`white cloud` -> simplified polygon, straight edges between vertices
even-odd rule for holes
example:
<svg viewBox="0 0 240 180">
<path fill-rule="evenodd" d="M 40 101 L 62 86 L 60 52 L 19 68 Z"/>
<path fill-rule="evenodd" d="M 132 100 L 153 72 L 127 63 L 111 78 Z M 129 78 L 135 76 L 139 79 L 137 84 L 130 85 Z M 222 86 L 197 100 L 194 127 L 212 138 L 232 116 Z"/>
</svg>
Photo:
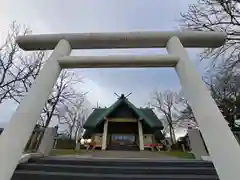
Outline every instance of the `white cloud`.
<svg viewBox="0 0 240 180">
<path fill-rule="evenodd" d="M 85 92 L 88 92 L 87 97 L 88 100 L 94 108 L 95 106 L 96 108 L 97 104 L 104 107 L 105 106 L 109 106 L 114 103 L 115 100 L 116 102 L 116 98 L 113 98 L 113 93 L 110 89 L 106 88 L 103 87 L 97 84 L 97 83 L 90 79 L 84 78 L 84 83 L 80 85 Z"/>
</svg>

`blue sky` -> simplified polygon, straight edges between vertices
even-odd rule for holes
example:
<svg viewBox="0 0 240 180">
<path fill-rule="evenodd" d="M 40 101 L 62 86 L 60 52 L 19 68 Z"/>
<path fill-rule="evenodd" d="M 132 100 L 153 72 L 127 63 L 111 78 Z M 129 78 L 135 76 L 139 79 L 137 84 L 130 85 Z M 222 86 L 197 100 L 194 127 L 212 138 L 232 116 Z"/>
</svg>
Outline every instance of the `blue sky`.
<svg viewBox="0 0 240 180">
<path fill-rule="evenodd" d="M 34 34 L 53 33 L 90 32 L 115 32 L 138 31 L 156 31 L 179 30 L 179 24 L 180 12 L 186 12 L 189 4 L 197 2 L 194 0 L 170 0 L 166 1 L 160 0 L 72 0 L 65 1 L 53 0 L 20 0 L 16 1 L 12 0 L 1 0 L 0 15 L 0 22 L 1 26 L 0 33 L 1 39 L 6 32 L 9 24 L 14 20 L 21 24 L 28 25 L 32 29 Z M 180 85 L 177 76 L 173 69 L 146 69 L 133 69 L 93 69 L 75 70 L 79 75 L 84 77 L 85 83 L 77 88 L 80 90 L 89 91 L 88 99 L 94 107 L 98 102 L 102 105 L 111 105 L 116 99 L 114 92 L 127 94 L 133 92 L 129 99 L 138 106 L 145 106 L 150 99 L 150 94 L 156 90 L 180 90 Z M 74 51 L 73 55 L 99 55 L 122 54 L 157 54 L 166 53 L 165 49 L 131 49 L 129 50 L 88 50 Z M 0 122 L 4 122 L 8 121 L 14 111 L 15 106 L 10 103 L 1 106 L 0 111 L 1 115 Z M 198 57 L 197 54 L 202 50 L 196 49 L 187 49 L 192 60 L 197 61 Z M 196 66 L 201 72 L 201 68 L 197 62 Z"/>
</svg>

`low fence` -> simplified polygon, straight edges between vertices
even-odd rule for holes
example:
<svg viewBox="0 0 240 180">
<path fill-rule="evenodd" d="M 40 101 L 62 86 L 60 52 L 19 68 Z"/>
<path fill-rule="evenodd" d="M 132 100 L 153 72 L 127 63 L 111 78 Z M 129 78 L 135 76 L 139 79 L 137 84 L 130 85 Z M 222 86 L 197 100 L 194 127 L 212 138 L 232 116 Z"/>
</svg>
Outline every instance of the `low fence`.
<svg viewBox="0 0 240 180">
<path fill-rule="evenodd" d="M 38 149 L 42 139 L 45 129 L 46 128 L 37 128 L 33 130 L 32 134 L 29 139 L 29 140 L 25 148 L 25 152 L 36 152 Z"/>
<path fill-rule="evenodd" d="M 29 139 L 25 147 L 25 148 L 24 152 L 29 153 L 37 152 L 39 149 L 39 147 L 42 142 L 42 140 L 44 135 L 45 129 L 44 127 L 36 126 L 32 133 L 32 134 Z M 51 148 L 58 149 L 75 149 L 76 145 L 76 141 L 71 139 L 69 139 L 65 137 L 57 136 L 57 134 L 56 133 L 56 137 L 51 137 L 55 139 L 54 140 L 53 147 Z M 0 135 L 3 130 L 4 129 L 0 128 Z"/>
<path fill-rule="evenodd" d="M 41 146 L 41 151 L 45 151 L 42 149 L 53 147 L 54 143 L 55 136 L 57 136 L 57 129 L 50 127 L 51 128 L 46 128 L 37 126 L 33 131 L 26 146 L 25 147 L 25 152 L 35 152 L 39 151 L 39 147 Z M 50 145 L 51 144 L 53 145 Z M 48 146 L 50 147 L 47 147 Z"/>
</svg>

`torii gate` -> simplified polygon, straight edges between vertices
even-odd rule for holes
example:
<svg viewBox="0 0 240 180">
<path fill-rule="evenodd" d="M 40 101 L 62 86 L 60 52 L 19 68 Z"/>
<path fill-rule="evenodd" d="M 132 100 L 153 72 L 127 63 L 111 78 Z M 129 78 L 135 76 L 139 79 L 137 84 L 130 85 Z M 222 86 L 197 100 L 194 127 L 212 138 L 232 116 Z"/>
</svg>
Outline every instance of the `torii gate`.
<svg viewBox="0 0 240 180">
<path fill-rule="evenodd" d="M 218 174 L 221 180 L 234 180 L 239 179 L 240 155 L 240 148 L 225 120 L 218 108 L 210 93 L 201 80 L 200 76 L 196 71 L 192 62 L 185 51 L 184 47 L 215 48 L 224 44 L 226 37 L 226 33 L 216 32 L 190 31 L 183 31 L 181 32 L 141 32 L 119 33 L 90 33 L 35 35 L 21 36 L 17 37 L 17 42 L 22 49 L 27 50 L 54 50 L 35 81 L 27 95 L 23 99 L 0 138 L 0 180 L 9 180 L 18 164 L 24 148 L 39 117 L 43 107 L 60 73 L 62 68 L 88 68 L 141 67 L 174 67 L 178 75 L 186 98 L 190 104 L 200 128 Z M 119 48 L 155 48 L 157 47 L 162 48 L 166 47 L 169 55 L 145 56 L 69 56 L 72 49 L 96 49 Z M 220 142 L 222 139 L 224 143 Z"/>
</svg>

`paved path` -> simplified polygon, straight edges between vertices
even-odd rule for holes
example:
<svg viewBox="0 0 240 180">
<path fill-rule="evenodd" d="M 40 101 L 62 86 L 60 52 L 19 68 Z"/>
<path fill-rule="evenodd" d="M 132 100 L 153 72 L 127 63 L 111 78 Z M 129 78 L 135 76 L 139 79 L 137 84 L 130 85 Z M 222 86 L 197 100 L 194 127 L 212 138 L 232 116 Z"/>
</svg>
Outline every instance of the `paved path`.
<svg viewBox="0 0 240 180">
<path fill-rule="evenodd" d="M 145 151 L 97 151 L 93 152 L 87 152 L 81 155 L 64 155 L 60 157 L 77 158 L 83 158 L 100 159 L 147 159 L 166 160 L 180 160 L 180 158 L 172 156 L 168 156 L 157 152 Z"/>
</svg>

